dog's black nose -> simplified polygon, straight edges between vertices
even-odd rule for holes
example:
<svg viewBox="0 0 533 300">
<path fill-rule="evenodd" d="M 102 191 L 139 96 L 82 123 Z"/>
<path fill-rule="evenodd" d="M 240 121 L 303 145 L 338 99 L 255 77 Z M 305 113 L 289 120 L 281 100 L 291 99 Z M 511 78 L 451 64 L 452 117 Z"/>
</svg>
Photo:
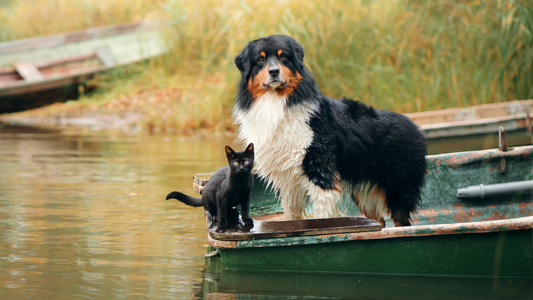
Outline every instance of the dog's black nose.
<svg viewBox="0 0 533 300">
<path fill-rule="evenodd" d="M 268 68 L 270 69 L 268 70 L 271 77 L 275 77 L 279 75 L 280 71 L 278 66 L 273 66 Z"/>
</svg>

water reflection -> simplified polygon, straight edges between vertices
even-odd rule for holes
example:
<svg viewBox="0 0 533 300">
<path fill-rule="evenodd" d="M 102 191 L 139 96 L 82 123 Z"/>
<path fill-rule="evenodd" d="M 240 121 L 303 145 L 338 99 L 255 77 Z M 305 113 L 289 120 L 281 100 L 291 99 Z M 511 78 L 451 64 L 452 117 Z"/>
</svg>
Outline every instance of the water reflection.
<svg viewBox="0 0 533 300">
<path fill-rule="evenodd" d="M 190 297 L 192 291 L 199 286 L 205 264 L 203 256 L 206 252 L 205 223 L 202 210 L 163 200 L 169 191 L 177 189 L 193 194 L 191 174 L 214 170 L 225 163 L 223 147 L 227 144 L 233 145 L 232 139 L 215 138 L 207 140 L 183 139 L 172 137 L 142 137 L 120 138 L 109 136 L 87 136 L 65 135 L 55 132 L 24 128 L 0 128 L 0 298 L 8 294 L 10 299 L 27 298 L 53 299 L 94 298 L 171 298 Z"/>
<path fill-rule="evenodd" d="M 430 299 L 484 299 L 533 299 L 533 284 L 532 280 L 512 279 L 447 278 L 437 277 L 366 276 L 362 275 L 297 273 L 238 271 L 229 271 L 222 268 L 218 259 L 210 259 L 207 264 L 205 276 L 201 292 L 194 296 L 204 299 L 241 299 L 245 298 L 258 299 L 413 299 L 425 300 Z"/>
</svg>

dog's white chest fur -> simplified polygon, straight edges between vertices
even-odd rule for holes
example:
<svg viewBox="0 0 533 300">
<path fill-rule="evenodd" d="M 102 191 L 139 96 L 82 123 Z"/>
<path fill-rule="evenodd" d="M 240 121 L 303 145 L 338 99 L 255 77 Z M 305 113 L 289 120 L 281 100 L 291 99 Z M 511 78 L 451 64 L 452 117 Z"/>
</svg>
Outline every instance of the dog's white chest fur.
<svg viewBox="0 0 533 300">
<path fill-rule="evenodd" d="M 255 153 L 255 161 L 258 169 L 263 177 L 270 176 L 272 172 L 290 169 L 298 167 L 301 172 L 301 166 L 306 150 L 311 144 L 313 140 L 313 132 L 308 123 L 311 116 L 316 109 L 316 105 L 297 105 L 290 108 L 286 108 L 286 101 L 285 97 L 279 97 L 276 92 L 270 91 L 260 98 L 256 100 L 250 109 L 246 111 L 235 109 L 234 114 L 236 122 L 240 125 L 239 132 L 239 138 L 246 143 L 254 143 Z"/>
<path fill-rule="evenodd" d="M 251 108 L 245 111 L 236 108 L 234 112 L 236 123 L 240 125 L 239 132 L 239 138 L 246 143 L 254 143 L 256 166 L 260 176 L 273 186 L 280 196 L 286 219 L 305 219 L 305 206 L 309 197 L 313 203 L 315 211 L 315 218 L 317 208 L 314 198 L 338 198 L 338 195 L 329 195 L 327 191 L 321 191 L 303 174 L 302 165 L 307 149 L 311 145 L 314 135 L 308 121 L 318 108 L 316 104 L 310 103 L 298 104 L 287 109 L 286 104 L 286 98 L 278 96 L 276 92 L 270 91 L 255 101 Z M 325 208 L 324 217 L 337 214 L 336 208 Z M 323 195 L 314 195 L 318 194 L 327 193 Z"/>
</svg>

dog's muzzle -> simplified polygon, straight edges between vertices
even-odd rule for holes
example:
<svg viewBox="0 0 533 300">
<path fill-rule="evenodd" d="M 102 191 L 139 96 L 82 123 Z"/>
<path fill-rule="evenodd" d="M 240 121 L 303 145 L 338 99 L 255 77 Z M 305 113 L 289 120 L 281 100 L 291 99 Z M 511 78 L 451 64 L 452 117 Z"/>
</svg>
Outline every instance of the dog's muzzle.
<svg viewBox="0 0 533 300">
<path fill-rule="evenodd" d="M 270 87 L 274 89 L 284 84 L 281 79 L 280 76 L 280 70 L 279 66 L 275 65 L 271 65 L 268 69 L 268 72 L 270 76 L 270 80 L 269 81 L 265 86 L 265 88 L 266 88 Z"/>
</svg>

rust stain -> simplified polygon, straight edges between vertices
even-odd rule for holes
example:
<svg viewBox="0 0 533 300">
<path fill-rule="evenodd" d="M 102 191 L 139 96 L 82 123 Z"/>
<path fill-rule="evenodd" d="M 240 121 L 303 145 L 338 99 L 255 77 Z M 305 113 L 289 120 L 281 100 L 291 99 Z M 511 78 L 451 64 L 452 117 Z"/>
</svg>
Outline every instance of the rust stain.
<svg viewBox="0 0 533 300">
<path fill-rule="evenodd" d="M 429 217 L 429 218 L 428 222 L 433 223 L 435 223 L 436 219 L 436 217 L 443 215 L 447 215 L 452 214 L 455 212 L 451 210 L 441 210 L 431 209 L 429 210 L 419 210 L 417 214 L 417 216 L 420 215 L 425 217 Z"/>
<path fill-rule="evenodd" d="M 463 223 L 464 222 L 471 222 L 476 220 L 476 218 L 478 218 L 483 214 L 479 211 L 477 211 L 473 208 L 471 208 L 467 210 L 458 210 L 453 216 L 454 221 L 457 222 Z"/>
<path fill-rule="evenodd" d="M 495 167 L 489 169 L 488 172 L 490 173 L 497 169 L 498 171 L 500 167 L 498 166 L 501 164 L 497 163 L 499 164 Z"/>
<path fill-rule="evenodd" d="M 529 215 L 533 210 L 533 203 L 522 203 L 518 204 L 518 206 L 520 209 L 520 215 L 525 216 L 525 215 Z"/>
<path fill-rule="evenodd" d="M 498 212 L 494 212 L 491 217 L 491 220 L 498 220 L 505 219 L 504 215 L 503 215 Z"/>
<path fill-rule="evenodd" d="M 521 156 L 524 157 L 529 157 L 533 149 L 533 147 L 527 146 L 522 147 L 517 147 L 509 151 L 499 151 L 498 149 L 494 149 L 477 151 L 470 152 L 469 154 L 450 154 L 448 159 L 444 159 L 444 163 L 452 167 L 458 167 L 462 166 L 466 164 L 473 163 L 484 160 L 488 159 L 503 158 L 508 158 Z"/>
<path fill-rule="evenodd" d="M 452 214 L 455 212 L 452 210 L 442 210 L 431 209 L 427 210 L 420 210 L 419 209 L 418 214 L 426 217 L 436 217 L 440 215 L 445 215 Z"/>
</svg>

